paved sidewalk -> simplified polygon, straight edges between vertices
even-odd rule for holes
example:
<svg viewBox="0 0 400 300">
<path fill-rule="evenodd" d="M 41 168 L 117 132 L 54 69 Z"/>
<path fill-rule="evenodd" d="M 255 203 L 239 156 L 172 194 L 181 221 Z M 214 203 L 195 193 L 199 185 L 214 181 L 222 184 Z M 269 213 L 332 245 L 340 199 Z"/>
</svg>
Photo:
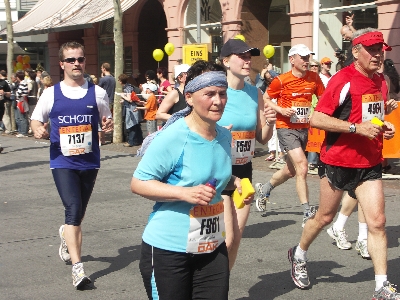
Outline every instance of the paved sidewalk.
<svg viewBox="0 0 400 300">
<path fill-rule="evenodd" d="M 0 176 L 2 184 L 0 194 L 0 299 L 146 299 L 138 265 L 140 253 L 141 236 L 153 203 L 131 193 L 129 187 L 130 179 L 139 159 L 131 154 L 137 149 L 110 144 L 102 147 L 102 165 L 83 225 L 84 237 L 82 253 L 86 272 L 94 282 L 86 291 L 75 291 L 72 285 L 70 266 L 63 263 L 58 256 L 59 239 L 58 228 L 63 222 L 63 207 L 55 188 L 49 167 L 49 141 L 0 135 L 0 142 L 4 150 L 0 155 Z M 308 290 L 298 290 L 292 282 L 289 273 L 290 266 L 287 259 L 287 249 L 298 242 L 301 234 L 302 212 L 295 189 L 295 180 L 291 179 L 273 191 L 267 213 L 260 214 L 253 204 L 236 265 L 231 274 L 229 299 L 371 299 L 374 286 L 374 275 L 371 261 L 361 259 L 355 250 L 339 250 L 324 230 L 310 249 L 308 266 L 312 287 Z M 399 206 L 399 182 L 395 180 L 384 180 L 387 209 L 389 280 L 395 284 L 400 283 L 399 266 L 399 244 L 400 220 L 398 216 Z M 269 168 L 270 162 L 265 162 L 266 149 L 258 146 L 254 165 L 254 182 L 264 182 L 276 171 Z M 319 178 L 315 175 L 309 175 L 310 203 L 316 204 L 319 191 Z M 346 230 L 354 247 L 358 230 L 356 214 L 350 218 Z"/>
</svg>

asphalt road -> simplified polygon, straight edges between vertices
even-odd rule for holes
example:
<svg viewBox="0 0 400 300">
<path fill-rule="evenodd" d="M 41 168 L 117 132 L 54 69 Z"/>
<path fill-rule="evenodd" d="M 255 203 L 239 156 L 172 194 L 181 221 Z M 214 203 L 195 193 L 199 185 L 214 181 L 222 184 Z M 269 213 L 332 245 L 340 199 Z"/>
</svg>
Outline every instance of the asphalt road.
<svg viewBox="0 0 400 300">
<path fill-rule="evenodd" d="M 131 193 L 129 187 L 130 179 L 139 159 L 132 155 L 137 148 L 125 148 L 120 145 L 110 144 L 102 146 L 102 165 L 83 225 L 83 260 L 86 272 L 94 282 L 90 287 L 83 291 L 74 291 L 71 278 L 71 267 L 62 262 L 58 255 L 59 242 L 58 229 L 64 219 L 64 212 L 49 169 L 49 141 L 0 135 L 0 142 L 5 149 L 0 155 L 0 299 L 147 299 L 138 268 L 141 236 L 153 203 Z M 259 213 L 253 204 L 235 267 L 232 271 L 230 282 L 230 299 L 371 299 L 374 286 L 374 275 L 371 261 L 363 260 L 355 250 L 339 250 L 324 230 L 310 249 L 308 268 L 312 286 L 309 290 L 298 290 L 292 282 L 289 273 L 290 266 L 287 259 L 287 249 L 298 243 L 301 233 L 302 212 L 295 189 L 295 180 L 291 179 L 274 190 L 266 215 Z M 384 180 L 387 218 L 389 280 L 393 283 L 400 283 L 399 264 L 399 189 L 397 180 Z M 258 147 L 254 164 L 254 182 L 266 181 L 275 171 L 267 167 L 271 164 L 264 161 L 266 147 Z M 319 178 L 311 174 L 308 178 L 311 204 L 317 204 L 319 189 Z M 357 219 L 355 215 L 350 217 L 346 229 L 354 247 L 358 230 Z"/>
</svg>

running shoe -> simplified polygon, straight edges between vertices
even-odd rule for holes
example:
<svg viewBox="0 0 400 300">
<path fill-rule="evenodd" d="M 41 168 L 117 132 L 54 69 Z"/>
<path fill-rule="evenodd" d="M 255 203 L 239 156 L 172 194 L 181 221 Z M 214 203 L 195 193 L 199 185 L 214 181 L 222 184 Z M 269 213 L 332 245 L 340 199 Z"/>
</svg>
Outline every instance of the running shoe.
<svg viewBox="0 0 400 300">
<path fill-rule="evenodd" d="M 379 289 L 380 290 L 374 292 L 372 300 L 381 300 L 388 299 L 393 300 L 400 299 L 400 295 L 397 291 L 397 290 L 389 281 L 385 281 L 383 284 L 383 287 Z"/>
<path fill-rule="evenodd" d="M 262 212 L 266 211 L 266 203 L 268 202 L 269 198 L 270 195 L 268 193 L 268 195 L 263 193 L 263 184 L 261 183 L 257 183 L 255 184 L 256 192 L 256 207 L 258 210 L 258 211 Z"/>
<path fill-rule="evenodd" d="M 304 213 L 303 215 L 302 228 L 304 228 L 306 222 L 316 214 L 316 210 L 317 211 L 315 206 L 310 206 L 310 210 Z"/>
<path fill-rule="evenodd" d="M 64 235 L 64 225 L 61 225 L 59 229 L 59 235 L 61 240 L 61 244 L 59 248 L 59 255 L 62 261 L 67 262 L 69 262 L 71 259 L 65 240 Z"/>
<path fill-rule="evenodd" d="M 76 289 L 82 289 L 84 285 L 91 283 L 91 281 L 89 277 L 85 275 L 84 268 L 83 270 L 83 265 L 80 261 L 72 266 L 72 274 L 73 284 Z"/>
<path fill-rule="evenodd" d="M 370 255 L 367 248 L 367 240 L 358 241 L 358 239 L 355 246 L 355 250 L 363 257 L 361 258 L 367 259 L 371 259 Z"/>
<path fill-rule="evenodd" d="M 328 228 L 327 232 L 330 237 L 336 241 L 336 244 L 339 249 L 347 250 L 352 248 L 352 246 L 350 242 L 348 242 L 347 237 L 347 233 L 346 235 L 345 229 L 341 230 L 337 230 L 334 226 L 330 226 L 332 227 Z"/>
<path fill-rule="evenodd" d="M 301 261 L 296 259 L 294 256 L 297 246 L 293 246 L 295 247 L 289 249 L 288 252 L 288 259 L 291 264 L 291 277 L 293 281 L 299 288 L 303 289 L 307 288 L 310 284 L 306 266 L 306 261 Z"/>
</svg>

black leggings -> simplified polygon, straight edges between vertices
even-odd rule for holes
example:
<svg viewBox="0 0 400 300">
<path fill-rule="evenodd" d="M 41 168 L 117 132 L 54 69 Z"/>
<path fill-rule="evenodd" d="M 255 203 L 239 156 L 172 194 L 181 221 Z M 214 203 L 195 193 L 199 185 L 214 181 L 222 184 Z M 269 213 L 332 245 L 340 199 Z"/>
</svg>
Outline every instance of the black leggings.
<svg viewBox="0 0 400 300">
<path fill-rule="evenodd" d="M 228 299 L 229 283 L 229 268 L 227 248 L 225 243 L 221 244 L 216 250 L 211 253 L 203 254 L 195 254 L 174 252 L 153 247 L 142 241 L 141 252 L 141 257 L 139 266 L 148 298 L 152 300 L 158 299 L 163 300 L 215 299 L 222 300 Z"/>
<path fill-rule="evenodd" d="M 77 226 L 81 225 L 82 220 L 84 216 L 94 186 L 98 171 L 98 169 L 84 170 L 63 169 L 62 168 L 52 169 L 53 177 L 58 191 L 65 208 L 65 224 Z"/>
</svg>

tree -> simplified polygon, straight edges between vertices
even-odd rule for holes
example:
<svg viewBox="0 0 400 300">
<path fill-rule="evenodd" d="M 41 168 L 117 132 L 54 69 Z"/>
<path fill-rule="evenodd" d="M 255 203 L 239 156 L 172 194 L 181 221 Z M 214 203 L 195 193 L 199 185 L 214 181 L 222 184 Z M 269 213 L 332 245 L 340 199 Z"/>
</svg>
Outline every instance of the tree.
<svg viewBox="0 0 400 300">
<path fill-rule="evenodd" d="M 123 37 L 122 30 L 123 12 L 122 12 L 120 0 L 113 0 L 114 8 L 114 32 L 115 54 L 115 73 L 116 87 L 116 92 L 121 93 L 122 91 L 122 87 L 118 80 L 118 76 L 123 73 Z M 123 140 L 123 131 L 122 124 L 123 126 L 122 117 L 122 107 L 120 103 L 120 96 L 115 95 L 114 100 L 113 110 L 114 126 L 113 143 L 121 143 Z"/>
<path fill-rule="evenodd" d="M 11 82 L 11 76 L 13 71 L 13 67 L 12 62 L 14 54 L 13 49 L 14 51 L 13 38 L 13 32 L 12 23 L 11 10 L 10 1 L 8 0 L 4 0 L 5 4 L 6 13 L 7 31 L 7 76 L 9 81 Z"/>
</svg>

